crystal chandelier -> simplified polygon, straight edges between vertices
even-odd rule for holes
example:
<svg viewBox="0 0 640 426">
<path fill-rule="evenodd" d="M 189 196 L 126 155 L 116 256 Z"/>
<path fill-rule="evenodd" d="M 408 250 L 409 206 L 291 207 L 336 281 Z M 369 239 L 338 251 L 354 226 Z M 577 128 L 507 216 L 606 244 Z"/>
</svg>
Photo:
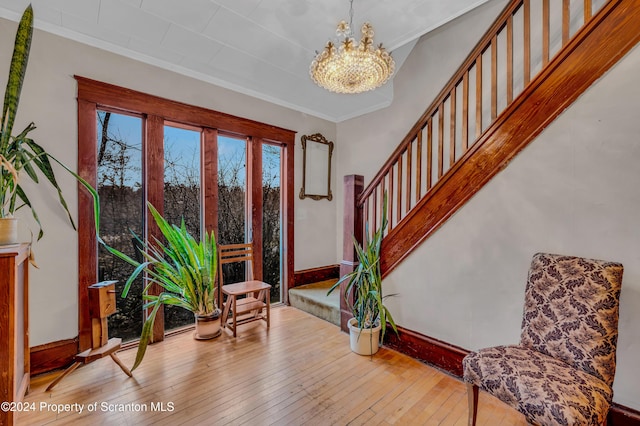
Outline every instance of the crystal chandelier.
<svg viewBox="0 0 640 426">
<path fill-rule="evenodd" d="M 343 20 L 337 26 L 336 35 L 343 40 L 338 42 L 339 48 L 330 40 L 322 51 L 318 53 L 310 67 L 310 76 L 316 84 L 332 92 L 352 94 L 368 91 L 379 87 L 385 83 L 394 72 L 395 64 L 394 60 L 381 44 L 377 48 L 373 46 L 374 31 L 370 23 L 366 22 L 361 29 L 361 39 L 359 43 L 353 38 L 353 0 L 350 0 L 350 19 L 349 23 Z"/>
</svg>

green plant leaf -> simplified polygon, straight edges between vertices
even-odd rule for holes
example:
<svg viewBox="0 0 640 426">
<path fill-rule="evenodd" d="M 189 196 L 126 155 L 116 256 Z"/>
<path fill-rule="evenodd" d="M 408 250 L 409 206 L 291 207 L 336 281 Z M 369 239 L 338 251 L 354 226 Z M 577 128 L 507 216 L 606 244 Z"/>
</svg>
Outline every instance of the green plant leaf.
<svg viewBox="0 0 640 426">
<path fill-rule="evenodd" d="M 63 163 L 50 154 L 46 154 L 43 158 L 47 159 L 45 167 L 52 168 L 48 160 L 49 159 L 53 160 L 73 176 L 87 191 L 91 196 L 93 200 L 95 230 L 99 241 L 101 243 L 100 232 L 100 211 L 99 194 L 87 181 Z M 69 216 L 69 218 L 74 229 L 76 229 L 75 225 L 72 219 L 60 189 L 55 180 L 55 176 L 51 173 L 52 181 L 45 172 L 45 176 L 46 176 L 58 191 L 60 204 L 62 204 Z M 30 141 L 36 145 L 33 141 Z"/>
<path fill-rule="evenodd" d="M 4 152 L 9 140 L 12 130 L 17 110 L 22 87 L 27 66 L 33 30 L 33 10 L 30 4 L 24 12 L 17 29 L 7 85 L 5 91 L 2 118 L 2 134 L 0 140 L 0 152 Z"/>
<path fill-rule="evenodd" d="M 155 320 L 157 312 L 163 305 L 161 302 L 162 300 L 162 293 L 158 298 L 158 302 L 154 304 L 152 311 L 144 323 L 134 363 L 131 369 L 132 372 L 139 366 L 143 359 L 150 339 L 152 335 L 153 327 Z"/>
<path fill-rule="evenodd" d="M 47 153 L 37 144 L 33 140 L 27 139 L 25 141 L 34 151 L 39 152 L 39 160 L 36 164 L 45 177 L 48 179 L 51 184 L 57 191 L 59 202 L 63 207 L 74 230 L 76 229 L 75 223 L 68 208 L 66 201 L 63 196 L 62 191 L 58 184 L 49 160 L 49 157 L 59 164 L 63 164 L 61 162 L 51 155 Z M 65 167 L 70 172 L 78 179 L 79 177 L 76 173 Z"/>
<path fill-rule="evenodd" d="M 44 233 L 38 216 L 35 210 L 32 208 L 31 203 L 27 196 L 20 185 L 17 185 L 15 194 L 21 199 L 23 203 L 31 209 L 32 215 L 37 224 L 39 228 L 38 237 L 37 235 L 37 240 L 39 240 L 43 237 Z"/>
</svg>

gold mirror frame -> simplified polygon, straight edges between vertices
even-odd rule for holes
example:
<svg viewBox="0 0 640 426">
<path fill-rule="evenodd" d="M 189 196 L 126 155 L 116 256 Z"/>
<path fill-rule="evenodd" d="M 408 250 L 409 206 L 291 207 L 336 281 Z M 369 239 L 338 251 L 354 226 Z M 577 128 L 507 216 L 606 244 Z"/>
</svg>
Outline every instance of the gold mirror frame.
<svg viewBox="0 0 640 426">
<path fill-rule="evenodd" d="M 319 133 L 311 135 L 304 135 L 301 137 L 303 152 L 303 176 L 302 187 L 299 196 L 300 199 L 309 198 L 315 200 L 328 199 L 330 202 L 332 199 L 331 184 L 331 160 L 334 144 L 332 141 L 327 141 L 327 139 Z M 321 193 L 307 193 L 305 188 L 309 188 L 307 179 L 317 178 L 321 180 L 325 180 L 325 176 L 310 176 L 307 165 L 314 164 L 318 161 L 324 162 L 324 158 L 317 156 L 320 155 L 325 156 L 323 146 L 327 146 L 327 156 L 326 160 L 327 164 L 326 185 L 326 193 L 323 191 L 315 191 Z M 311 147 L 315 145 L 308 145 L 308 143 L 313 144 L 319 144 L 320 150 L 312 150 Z M 314 185 L 310 188 L 312 189 L 318 186 Z M 316 173 L 320 173 L 319 169 Z"/>
</svg>

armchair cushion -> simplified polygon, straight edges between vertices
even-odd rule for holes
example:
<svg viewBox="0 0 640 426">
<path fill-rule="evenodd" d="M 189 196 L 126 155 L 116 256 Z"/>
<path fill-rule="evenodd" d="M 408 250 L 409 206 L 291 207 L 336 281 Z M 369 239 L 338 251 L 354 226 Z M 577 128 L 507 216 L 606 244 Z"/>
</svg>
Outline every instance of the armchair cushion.
<svg viewBox="0 0 640 426">
<path fill-rule="evenodd" d="M 619 263 L 568 256 L 539 253 L 532 258 L 525 295 L 525 303 L 520 344 L 561 360 L 575 367 L 593 375 L 612 386 L 616 368 L 616 348 L 618 333 L 618 310 L 623 268 Z"/>
<path fill-rule="evenodd" d="M 519 411 L 531 422 L 543 425 L 600 425 L 604 423 L 613 394 L 611 388 L 603 381 L 579 369 L 574 368 L 564 362 L 532 349 L 521 346 L 498 346 L 470 353 L 463 360 L 465 382 L 471 383 L 495 396 Z"/>
</svg>

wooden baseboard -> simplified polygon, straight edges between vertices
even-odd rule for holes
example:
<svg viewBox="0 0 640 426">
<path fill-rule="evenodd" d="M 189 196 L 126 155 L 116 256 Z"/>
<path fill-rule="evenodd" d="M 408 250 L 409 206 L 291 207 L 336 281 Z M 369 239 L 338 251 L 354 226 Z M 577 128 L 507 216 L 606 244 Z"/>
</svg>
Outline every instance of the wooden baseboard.
<svg viewBox="0 0 640 426">
<path fill-rule="evenodd" d="M 635 410 L 625 406 L 617 404 L 614 402 L 611 407 L 609 413 L 607 421 L 607 425 L 612 426 L 640 426 L 640 411 Z"/>
<path fill-rule="evenodd" d="M 394 334 L 389 325 L 384 342 L 386 346 L 426 363 L 437 367 L 459 378 L 462 378 L 462 360 L 470 351 L 459 347 L 402 327 L 398 326 L 398 337 Z M 640 411 L 618 404 L 614 402 L 610 409 L 607 422 L 608 426 L 640 426 Z"/>
<path fill-rule="evenodd" d="M 307 269 L 294 272 L 294 286 L 297 286 L 314 283 L 331 279 L 335 279 L 339 278 L 339 265 L 331 265 Z"/>
<path fill-rule="evenodd" d="M 73 362 L 73 357 L 77 354 L 79 349 L 78 344 L 78 338 L 73 338 L 49 343 L 37 346 L 31 347 L 30 350 L 31 376 L 66 367 Z"/>
<path fill-rule="evenodd" d="M 462 360 L 469 352 L 469 351 L 439 340 L 405 328 L 398 326 L 398 335 L 397 337 L 389 325 L 385 337 L 385 345 L 400 352 L 419 360 L 444 370 L 458 377 L 462 377 Z"/>
</svg>

